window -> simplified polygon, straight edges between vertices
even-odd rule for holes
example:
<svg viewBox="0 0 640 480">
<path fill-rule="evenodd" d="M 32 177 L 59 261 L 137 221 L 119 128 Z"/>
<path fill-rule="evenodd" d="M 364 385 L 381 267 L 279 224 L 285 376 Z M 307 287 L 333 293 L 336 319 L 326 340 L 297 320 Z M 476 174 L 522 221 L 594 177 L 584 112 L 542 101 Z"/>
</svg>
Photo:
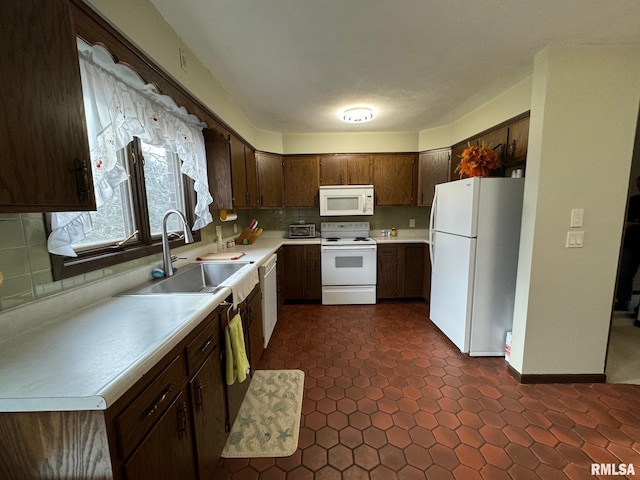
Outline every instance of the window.
<svg viewBox="0 0 640 480">
<path fill-rule="evenodd" d="M 72 245 L 79 257 L 73 258 L 51 255 L 54 279 L 58 280 L 155 253 L 161 250 L 162 221 L 167 210 L 176 209 L 185 213 L 191 226 L 194 222 L 192 211 L 194 206 L 193 181 L 180 172 L 180 160 L 176 154 L 161 147 L 155 147 L 136 138 L 126 148 L 118 151 L 117 158 L 118 165 L 126 174 L 127 180 L 118 184 L 112 197 L 94 212 L 90 212 L 92 228 L 83 240 Z M 167 223 L 168 231 L 183 232 L 176 216 L 169 216 Z M 171 240 L 172 246 L 183 244 L 183 240 L 176 235 Z M 101 172 L 94 162 L 94 178 L 100 178 Z M 199 240 L 199 232 L 193 232 L 195 240 Z"/>
<path fill-rule="evenodd" d="M 174 209 L 184 212 L 189 223 L 196 232 L 213 220 L 209 209 L 212 199 L 208 186 L 206 155 L 202 128 L 206 125 L 144 80 L 127 65 L 116 63 L 112 55 L 101 45 L 90 45 L 78 37 L 78 49 L 97 212 L 56 212 L 46 216 L 49 230 L 48 244 L 54 279 L 58 280 L 161 251 L 162 221 L 167 210 Z M 167 225 L 168 230 L 182 230 L 175 216 L 170 216 Z"/>
</svg>

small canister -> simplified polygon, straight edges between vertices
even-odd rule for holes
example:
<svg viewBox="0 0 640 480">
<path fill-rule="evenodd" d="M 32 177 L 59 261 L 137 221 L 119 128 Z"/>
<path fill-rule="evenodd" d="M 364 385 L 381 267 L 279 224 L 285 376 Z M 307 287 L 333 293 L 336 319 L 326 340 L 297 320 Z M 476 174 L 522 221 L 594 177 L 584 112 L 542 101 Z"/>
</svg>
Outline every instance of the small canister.
<svg viewBox="0 0 640 480">
<path fill-rule="evenodd" d="M 397 232 L 396 228 L 392 228 L 390 234 L 392 237 L 396 237 L 397 236 Z"/>
</svg>

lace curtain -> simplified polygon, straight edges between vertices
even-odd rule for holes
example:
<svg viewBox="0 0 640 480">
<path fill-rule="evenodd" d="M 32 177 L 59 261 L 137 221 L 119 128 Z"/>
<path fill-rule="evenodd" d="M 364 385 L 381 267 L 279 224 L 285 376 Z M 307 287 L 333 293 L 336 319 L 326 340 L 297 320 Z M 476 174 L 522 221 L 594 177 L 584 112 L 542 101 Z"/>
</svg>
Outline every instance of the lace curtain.
<svg viewBox="0 0 640 480">
<path fill-rule="evenodd" d="M 129 180 L 123 167 L 117 163 L 117 152 L 133 140 L 134 136 L 149 144 L 162 147 L 176 153 L 181 161 L 181 172 L 194 180 L 194 188 L 197 194 L 194 230 L 200 229 L 213 221 L 208 206 L 213 202 L 209 192 L 205 149 L 202 129 L 205 125 L 196 117 L 177 105 L 170 97 L 159 94 L 154 86 L 147 84 L 129 67 L 114 62 L 110 54 L 102 47 L 89 45 L 78 39 L 82 85 L 97 208 L 111 199 L 118 185 Z M 73 257 L 77 256 L 71 245 L 82 240 L 91 229 L 91 218 L 88 212 L 62 212 L 52 214 L 51 223 L 52 231 L 48 239 L 48 248 L 51 253 Z"/>
</svg>

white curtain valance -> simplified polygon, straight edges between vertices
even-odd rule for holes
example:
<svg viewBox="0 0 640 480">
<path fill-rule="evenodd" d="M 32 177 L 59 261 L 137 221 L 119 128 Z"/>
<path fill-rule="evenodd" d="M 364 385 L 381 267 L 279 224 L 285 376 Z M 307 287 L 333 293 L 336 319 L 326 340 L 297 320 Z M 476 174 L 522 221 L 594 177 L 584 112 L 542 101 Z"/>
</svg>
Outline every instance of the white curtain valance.
<svg viewBox="0 0 640 480">
<path fill-rule="evenodd" d="M 159 94 L 155 86 L 144 83 L 140 77 L 127 66 L 115 63 L 107 50 L 97 45 L 93 47 L 78 38 L 78 45 L 85 111 L 96 199 L 98 208 L 110 199 L 119 184 L 128 180 L 126 172 L 117 162 L 117 153 L 136 137 L 149 144 L 162 147 L 177 154 L 181 161 L 181 172 L 194 180 L 194 188 L 197 194 L 194 230 L 200 229 L 213 220 L 208 207 L 213 201 L 209 191 L 205 147 L 202 129 L 205 125 L 195 116 L 188 113 L 184 107 L 180 107 L 168 96 Z M 48 240 L 48 248 L 51 253 L 68 256 L 77 256 L 71 245 L 82 240 L 91 229 L 91 218 L 88 212 L 65 212 L 52 214 L 52 231 Z"/>
</svg>

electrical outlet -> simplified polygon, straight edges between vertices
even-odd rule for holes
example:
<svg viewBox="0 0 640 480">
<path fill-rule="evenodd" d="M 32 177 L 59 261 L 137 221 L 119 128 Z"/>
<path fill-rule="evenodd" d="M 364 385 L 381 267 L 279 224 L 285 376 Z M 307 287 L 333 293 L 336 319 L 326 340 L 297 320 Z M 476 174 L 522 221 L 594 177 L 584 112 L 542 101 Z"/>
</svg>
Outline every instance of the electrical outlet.
<svg viewBox="0 0 640 480">
<path fill-rule="evenodd" d="M 187 59 L 185 51 L 181 48 L 179 48 L 180 68 L 186 73 L 188 72 L 187 65 Z"/>
<path fill-rule="evenodd" d="M 568 231 L 567 234 L 566 244 L 566 248 L 583 248 L 584 244 L 584 231 Z"/>
<path fill-rule="evenodd" d="M 237 223 L 234 223 L 233 226 L 233 232 L 234 234 L 237 233 L 238 230 Z"/>
<path fill-rule="evenodd" d="M 415 228 L 415 219 L 409 219 L 409 227 L 411 228 Z"/>
</svg>

